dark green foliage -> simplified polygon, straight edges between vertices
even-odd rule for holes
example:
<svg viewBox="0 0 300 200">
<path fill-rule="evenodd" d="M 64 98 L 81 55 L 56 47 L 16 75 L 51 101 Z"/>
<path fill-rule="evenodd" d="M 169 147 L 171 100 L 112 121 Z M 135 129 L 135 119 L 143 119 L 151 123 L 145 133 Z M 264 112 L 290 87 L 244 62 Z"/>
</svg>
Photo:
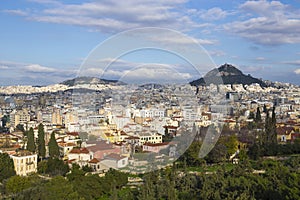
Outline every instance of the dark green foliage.
<svg viewBox="0 0 300 200">
<path fill-rule="evenodd" d="M 43 190 L 44 191 L 42 195 L 43 197 L 43 199 L 52 200 L 64 200 L 68 199 L 73 200 L 80 199 L 79 195 L 76 190 L 75 192 L 73 186 L 73 185 L 67 181 L 64 177 L 60 176 L 56 176 L 44 185 Z"/>
<path fill-rule="evenodd" d="M 6 183 L 5 185 L 6 191 L 6 193 L 10 194 L 13 193 L 18 193 L 22 191 L 31 187 L 31 183 L 28 177 L 16 176 L 12 176 L 14 177 L 9 178 Z"/>
<path fill-rule="evenodd" d="M 15 175 L 17 173 L 15 173 L 13 160 L 11 159 L 7 153 L 0 153 L 0 182 L 4 181 L 3 180 Z"/>
<path fill-rule="evenodd" d="M 55 134 L 56 133 L 52 132 L 48 145 L 49 149 L 49 156 L 52 158 L 59 157 L 60 152 L 59 151 L 59 147 L 55 138 Z"/>
<path fill-rule="evenodd" d="M 24 125 L 20 124 L 19 123 L 16 127 L 16 130 L 18 130 L 24 133 L 23 134 L 25 133 Z"/>
<path fill-rule="evenodd" d="M 36 150 L 36 147 L 34 139 L 34 133 L 33 128 L 30 128 L 28 132 L 26 133 L 27 137 L 27 147 L 26 147 L 28 151 L 33 152 L 33 154 Z"/>
<path fill-rule="evenodd" d="M 93 168 L 89 167 L 91 166 L 85 165 L 82 167 L 82 170 L 85 172 L 93 172 Z"/>
<path fill-rule="evenodd" d="M 202 143 L 198 141 L 194 141 L 185 152 L 179 159 L 180 161 L 185 162 L 189 166 L 200 166 L 204 164 L 205 164 L 205 160 L 201 158 L 199 158 L 199 153 Z"/>
<path fill-rule="evenodd" d="M 64 163 L 65 162 L 57 158 L 49 158 L 48 160 L 44 160 L 38 163 L 38 172 L 44 174 L 48 174 L 52 176 L 56 176 L 59 175 L 63 176 L 69 171 L 69 167 L 68 164 Z"/>
<path fill-rule="evenodd" d="M 251 111 L 249 114 L 248 119 L 255 119 L 255 114 Z"/>
<path fill-rule="evenodd" d="M 255 118 L 255 122 L 258 123 L 262 121 L 261 116 L 260 109 L 261 108 L 257 107 L 256 117 Z"/>
<path fill-rule="evenodd" d="M 43 124 L 39 124 L 38 129 L 38 141 L 37 139 L 38 146 L 38 156 L 41 158 L 45 158 L 46 151 L 45 144 L 45 135 L 44 128 Z"/>
<path fill-rule="evenodd" d="M 6 127 L 7 122 L 11 121 L 10 120 L 8 115 L 4 115 L 1 120 L 2 122 L 2 127 Z"/>
</svg>

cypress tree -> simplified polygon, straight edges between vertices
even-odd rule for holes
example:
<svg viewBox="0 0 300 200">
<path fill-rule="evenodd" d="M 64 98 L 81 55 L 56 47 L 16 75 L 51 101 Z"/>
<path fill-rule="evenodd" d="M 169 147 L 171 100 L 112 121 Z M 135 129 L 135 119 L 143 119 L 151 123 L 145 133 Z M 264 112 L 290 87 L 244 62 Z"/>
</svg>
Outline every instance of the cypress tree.
<svg viewBox="0 0 300 200">
<path fill-rule="evenodd" d="M 51 158 L 58 157 L 59 155 L 59 148 L 57 142 L 55 138 L 55 132 L 52 132 L 49 143 L 48 142 L 49 151 L 49 155 Z"/>
<path fill-rule="evenodd" d="M 255 121 L 257 122 L 261 122 L 261 116 L 260 109 L 258 106 L 257 109 Z"/>
<path fill-rule="evenodd" d="M 266 113 L 267 112 L 267 108 L 265 104 L 264 104 L 263 108 L 263 112 Z"/>
<path fill-rule="evenodd" d="M 44 136 L 45 138 L 44 128 L 43 124 L 39 124 L 38 129 L 38 154 L 40 158 L 44 158 L 46 153 L 45 144 L 45 140 Z"/>
<path fill-rule="evenodd" d="M 6 153 L 0 153 L 0 182 L 4 181 L 3 180 L 15 175 L 16 173 L 14 167 L 14 163 L 12 158 Z"/>
<path fill-rule="evenodd" d="M 271 126 L 270 124 L 271 128 L 271 143 L 276 144 L 277 144 L 277 139 L 276 124 L 276 120 L 275 105 L 272 110 L 272 111 Z"/>
<path fill-rule="evenodd" d="M 27 133 L 27 145 L 26 149 L 29 151 L 34 153 L 36 151 L 36 147 L 34 139 L 34 133 L 33 128 L 30 128 L 28 132 Z"/>
<path fill-rule="evenodd" d="M 265 127 L 265 131 L 263 139 L 263 144 L 265 144 L 266 145 L 270 143 L 270 140 L 271 136 L 270 138 L 271 132 L 271 121 L 269 115 L 269 111 L 266 112 Z"/>
</svg>

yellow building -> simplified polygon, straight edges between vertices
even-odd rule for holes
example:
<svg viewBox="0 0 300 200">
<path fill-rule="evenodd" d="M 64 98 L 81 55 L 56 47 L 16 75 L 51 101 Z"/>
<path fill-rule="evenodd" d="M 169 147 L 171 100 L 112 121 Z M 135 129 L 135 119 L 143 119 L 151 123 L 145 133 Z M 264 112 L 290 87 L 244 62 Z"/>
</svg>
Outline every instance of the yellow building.
<svg viewBox="0 0 300 200">
<path fill-rule="evenodd" d="M 30 115 L 29 115 L 27 110 L 25 109 L 22 110 L 14 111 L 10 114 L 10 117 L 11 127 L 16 128 L 17 125 L 20 124 L 24 125 L 30 121 Z"/>
<path fill-rule="evenodd" d="M 15 170 L 17 175 L 24 176 L 25 176 L 32 173 L 36 173 L 37 171 L 37 155 L 25 150 L 21 151 L 20 151 L 15 154 L 11 155 L 12 160 L 13 158 L 14 166 Z"/>
</svg>

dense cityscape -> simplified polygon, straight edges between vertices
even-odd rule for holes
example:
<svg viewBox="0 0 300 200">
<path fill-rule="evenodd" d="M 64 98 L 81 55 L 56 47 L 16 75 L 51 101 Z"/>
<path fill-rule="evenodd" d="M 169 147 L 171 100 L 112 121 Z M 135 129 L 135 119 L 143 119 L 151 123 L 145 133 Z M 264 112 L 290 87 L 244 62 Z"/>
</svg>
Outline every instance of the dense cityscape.
<svg viewBox="0 0 300 200">
<path fill-rule="evenodd" d="M 87 77 L 81 77 L 59 84 L 43 87 L 21 86 L 1 87 L 1 136 L 0 134 L 2 198 L 25 199 L 142 199 L 180 199 L 188 197 L 200 199 L 230 199 L 234 198 L 249 199 L 271 199 L 276 190 L 276 199 L 299 199 L 299 187 L 300 103 L 299 86 L 289 84 L 277 83 L 263 87 L 257 82 L 250 85 L 236 84 L 214 84 L 193 86 L 188 84 L 165 85 L 157 84 L 134 85 Z M 210 190 L 217 185 L 205 186 L 207 178 L 214 180 L 215 176 L 227 176 L 239 178 L 250 176 L 254 179 L 263 179 L 267 185 L 268 177 L 273 178 L 282 173 L 285 166 L 292 192 L 283 188 L 277 189 L 264 185 L 265 191 L 258 192 L 262 186 L 256 185 L 254 189 L 250 189 L 246 179 L 237 180 L 242 182 L 230 183 L 239 185 L 242 189 L 229 185 L 217 193 Z M 221 77 L 235 76 L 241 72 L 232 65 L 225 64 L 218 69 Z M 200 156 L 201 146 L 208 147 L 207 155 Z M 167 190 L 167 194 L 156 188 L 160 183 Z M 34 192 L 40 190 L 50 190 L 42 194 Z M 55 192 L 63 187 L 62 194 Z"/>
</svg>

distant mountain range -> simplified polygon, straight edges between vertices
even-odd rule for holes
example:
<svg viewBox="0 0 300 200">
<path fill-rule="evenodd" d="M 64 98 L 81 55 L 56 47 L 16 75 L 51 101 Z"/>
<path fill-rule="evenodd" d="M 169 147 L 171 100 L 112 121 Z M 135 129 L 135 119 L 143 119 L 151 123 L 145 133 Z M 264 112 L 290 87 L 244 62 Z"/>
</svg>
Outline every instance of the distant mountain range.
<svg viewBox="0 0 300 200">
<path fill-rule="evenodd" d="M 61 84 L 68 86 L 71 86 L 85 84 L 124 84 L 124 83 L 117 80 L 112 80 L 102 79 L 94 77 L 76 77 L 76 78 L 64 81 Z"/>
<path fill-rule="evenodd" d="M 261 87 L 266 87 L 267 85 L 265 82 L 260 79 L 252 77 L 251 75 L 246 75 L 241 71 L 234 66 L 226 63 L 222 65 L 218 68 L 216 68 L 210 71 L 203 77 L 193 81 L 189 83 L 194 86 L 204 85 L 208 85 L 212 83 L 215 84 L 238 84 L 249 85 L 254 83 L 258 83 Z"/>
</svg>

